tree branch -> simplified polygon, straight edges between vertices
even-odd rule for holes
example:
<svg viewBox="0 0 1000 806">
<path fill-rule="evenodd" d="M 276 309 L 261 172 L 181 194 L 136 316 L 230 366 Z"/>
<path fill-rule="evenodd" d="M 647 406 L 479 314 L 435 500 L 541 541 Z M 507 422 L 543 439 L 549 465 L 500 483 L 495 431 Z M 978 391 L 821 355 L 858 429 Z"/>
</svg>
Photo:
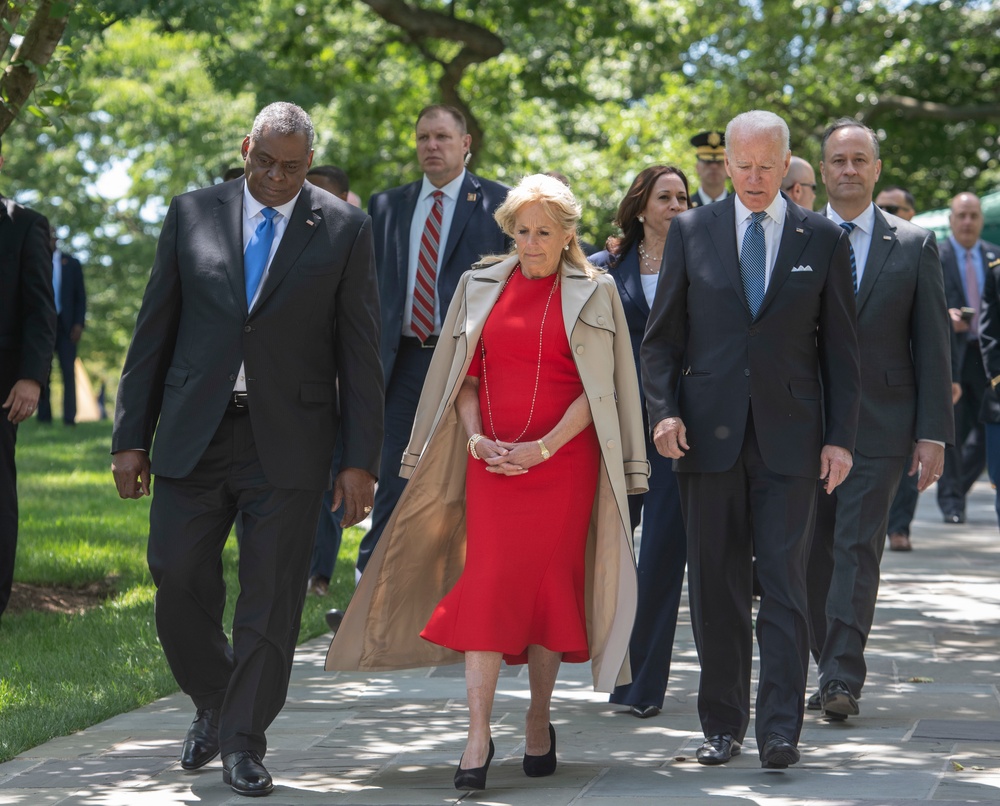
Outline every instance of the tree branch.
<svg viewBox="0 0 1000 806">
<path fill-rule="evenodd" d="M 76 0 L 41 0 L 22 41 L 15 52 L 0 81 L 0 134 L 4 133 L 20 112 L 22 107 L 33 91 L 43 68 L 48 64 L 65 30 L 70 12 Z"/>
<path fill-rule="evenodd" d="M 904 118 L 946 121 L 956 121 L 975 120 L 979 121 L 1000 119 L 1000 103 L 980 104 L 957 106 L 928 101 L 922 101 L 908 96 L 892 95 L 879 96 L 863 114 L 862 120 L 869 124 L 881 115 L 898 111 Z"/>
<path fill-rule="evenodd" d="M 11 2 L 3 2 L 0 11 L 0 53 L 5 53 L 10 42 L 11 37 L 21 17 L 23 9 L 26 4 L 27 0 L 11 0 Z"/>
</svg>

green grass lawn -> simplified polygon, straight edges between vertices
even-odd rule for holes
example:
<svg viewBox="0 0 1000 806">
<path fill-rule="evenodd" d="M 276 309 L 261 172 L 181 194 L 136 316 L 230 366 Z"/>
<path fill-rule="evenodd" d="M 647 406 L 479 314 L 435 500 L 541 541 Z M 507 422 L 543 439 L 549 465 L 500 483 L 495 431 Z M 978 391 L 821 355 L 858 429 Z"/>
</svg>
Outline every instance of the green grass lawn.
<svg viewBox="0 0 1000 806">
<path fill-rule="evenodd" d="M 78 587 L 109 580 L 115 592 L 104 604 L 79 615 L 26 612 L 4 614 L 0 637 L 0 763 L 52 738 L 79 730 L 177 690 L 158 643 L 153 618 L 154 589 L 145 561 L 149 500 L 123 501 L 117 497 L 110 470 L 110 423 L 83 423 L 73 428 L 40 425 L 33 419 L 19 428 L 17 452 L 20 522 L 15 582 Z M 299 639 L 306 640 L 326 632 L 324 613 L 331 607 L 345 607 L 353 589 L 353 563 L 362 532 L 356 528 L 346 531 L 329 597 L 307 597 Z M 229 625 L 239 588 L 236 575 L 237 545 L 232 536 L 225 550 L 226 578 L 229 592 L 226 621 Z"/>
</svg>

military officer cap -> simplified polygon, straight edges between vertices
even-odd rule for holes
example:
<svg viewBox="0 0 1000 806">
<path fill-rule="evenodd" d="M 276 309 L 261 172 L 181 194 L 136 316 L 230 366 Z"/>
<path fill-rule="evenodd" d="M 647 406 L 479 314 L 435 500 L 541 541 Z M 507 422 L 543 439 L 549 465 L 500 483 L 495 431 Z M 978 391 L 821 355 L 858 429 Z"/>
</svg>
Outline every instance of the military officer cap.
<svg viewBox="0 0 1000 806">
<path fill-rule="evenodd" d="M 708 162 L 718 162 L 724 160 L 725 148 L 724 132 L 714 131 L 705 131 L 697 134 L 690 139 L 690 143 L 695 147 L 697 159 Z"/>
</svg>

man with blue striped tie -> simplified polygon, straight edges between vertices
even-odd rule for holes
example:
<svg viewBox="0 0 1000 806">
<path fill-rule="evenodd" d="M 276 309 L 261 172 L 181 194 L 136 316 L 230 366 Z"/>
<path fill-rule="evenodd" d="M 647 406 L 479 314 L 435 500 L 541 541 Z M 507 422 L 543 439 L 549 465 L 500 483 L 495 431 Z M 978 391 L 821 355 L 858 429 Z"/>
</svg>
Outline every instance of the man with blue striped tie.
<svg viewBox="0 0 1000 806">
<path fill-rule="evenodd" d="M 779 769 L 798 762 L 808 658 L 806 584 L 806 553 L 812 533 L 818 477 L 830 493 L 843 481 L 851 467 L 858 413 L 859 363 L 846 233 L 826 218 L 801 208 L 779 192 L 790 158 L 788 125 L 777 115 L 756 110 L 736 116 L 727 126 L 725 165 L 736 192 L 731 198 L 677 216 L 670 228 L 660 280 L 641 351 L 642 376 L 654 441 L 660 453 L 675 459 L 687 536 L 692 623 L 702 669 L 697 707 L 706 739 L 696 754 L 701 764 L 722 764 L 739 754 L 749 723 L 752 654 L 751 556 L 755 554 L 762 593 L 756 624 L 760 661 L 755 731 L 762 766 Z"/>
</svg>

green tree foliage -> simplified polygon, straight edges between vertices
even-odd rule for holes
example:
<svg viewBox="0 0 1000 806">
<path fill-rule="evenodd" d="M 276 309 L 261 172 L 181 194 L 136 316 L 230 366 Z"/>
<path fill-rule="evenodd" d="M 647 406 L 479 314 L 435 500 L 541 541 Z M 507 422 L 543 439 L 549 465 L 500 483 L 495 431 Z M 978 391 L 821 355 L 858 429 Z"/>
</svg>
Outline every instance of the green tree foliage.
<svg viewBox="0 0 1000 806">
<path fill-rule="evenodd" d="M 22 115 L 5 138 L 5 188 L 53 216 L 87 263 L 93 313 L 83 350 L 87 362 L 113 376 L 129 337 L 165 205 L 172 194 L 216 180 L 238 157 L 238 146 L 257 108 L 276 99 L 295 101 L 311 111 L 317 128 L 316 162 L 344 166 L 360 196 L 418 177 L 412 137 L 415 115 L 426 103 L 445 99 L 467 110 L 477 173 L 511 183 L 526 172 L 556 169 L 568 175 L 585 208 L 583 235 L 603 244 L 618 201 L 637 171 L 649 164 L 673 161 L 694 177 L 694 155 L 686 140 L 697 130 L 722 127 L 734 113 L 751 108 L 770 108 L 789 120 L 794 151 L 818 166 L 820 133 L 829 122 L 843 114 L 865 120 L 883 136 L 884 181 L 909 186 L 922 209 L 940 205 L 960 189 L 989 190 L 999 181 L 1000 7 L 982 0 L 928 2 L 912 0 L 674 0 L 607 0 L 601 3 L 559 0 L 218 0 L 100 0 L 78 6 L 44 88 L 67 100 L 61 113 L 66 129 L 38 128 L 37 118 Z M 109 170 L 130 180 L 124 195 L 109 199 L 100 180 Z"/>
</svg>

